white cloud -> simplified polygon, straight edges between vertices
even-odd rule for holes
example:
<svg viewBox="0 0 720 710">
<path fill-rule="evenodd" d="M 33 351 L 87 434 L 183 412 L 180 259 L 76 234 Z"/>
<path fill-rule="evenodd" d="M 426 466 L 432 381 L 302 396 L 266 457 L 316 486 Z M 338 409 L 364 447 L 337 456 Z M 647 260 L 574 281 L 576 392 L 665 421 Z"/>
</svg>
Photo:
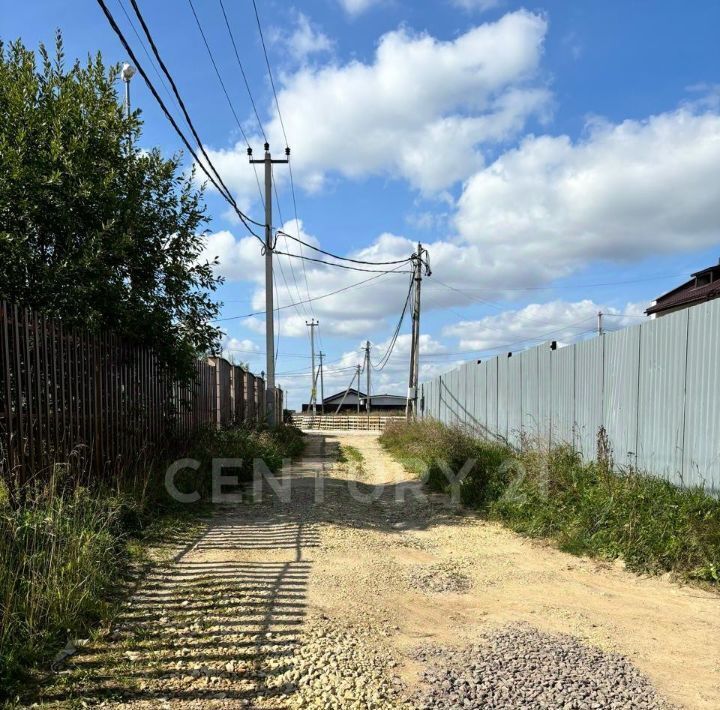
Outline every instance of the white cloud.
<svg viewBox="0 0 720 710">
<path fill-rule="evenodd" d="M 595 121 L 589 124 L 586 137 L 574 143 L 568 137 L 532 136 L 469 179 L 459 201 L 456 222 L 457 230 L 467 243 L 484 248 L 492 260 L 532 263 L 549 280 L 595 260 L 626 261 L 663 253 L 702 248 L 717 243 L 720 235 L 720 117 L 714 113 L 695 113 L 686 107 L 676 111 L 616 125 Z"/>
<path fill-rule="evenodd" d="M 500 349 L 519 350 L 546 340 L 554 340 L 564 343 L 571 342 L 597 330 L 597 312 L 603 312 L 604 329 L 609 331 L 641 322 L 646 304 L 629 304 L 622 310 L 585 299 L 577 302 L 557 300 L 541 304 L 535 303 L 518 310 L 509 310 L 473 321 L 462 321 L 444 328 L 442 335 L 459 338 L 458 346 L 463 350 L 488 351 Z"/>
<path fill-rule="evenodd" d="M 545 115 L 551 94 L 535 81 L 547 25 L 544 17 L 523 10 L 505 15 L 496 22 L 477 26 L 449 42 L 424 34 L 412 34 L 403 28 L 381 36 L 373 61 L 303 67 L 280 78 L 279 101 L 292 147 L 296 178 L 308 190 L 319 190 L 329 175 L 359 178 L 374 175 L 388 175 L 406 180 L 425 193 L 437 193 L 472 174 L 483 165 L 482 147 L 514 138 L 531 115 Z M 239 142 L 233 148 L 208 152 L 228 183 L 249 200 L 257 191 L 255 176 L 247 164 L 245 143 Z M 285 145 L 279 120 L 276 114 L 265 127 L 272 147 Z M 253 137 L 252 144 L 262 143 Z"/>
<path fill-rule="evenodd" d="M 340 4 L 346 12 L 352 16 L 358 15 L 375 5 L 379 4 L 380 0 L 339 0 Z"/>
<path fill-rule="evenodd" d="M 225 335 L 222 340 L 221 345 L 221 355 L 232 362 L 243 362 L 248 360 L 252 355 L 261 352 L 260 345 L 249 339 L 240 339 Z"/>
<path fill-rule="evenodd" d="M 468 12 L 478 11 L 479 12 L 484 12 L 497 7 L 502 4 L 502 0 L 451 0 L 454 5 Z"/>
<path fill-rule="evenodd" d="M 298 63 L 305 63 L 311 56 L 331 52 L 334 47 L 334 42 L 313 24 L 308 17 L 301 12 L 298 12 L 294 29 L 290 32 L 285 32 L 281 30 L 275 30 L 272 36 L 273 43 L 281 45 L 283 53 L 288 53 Z"/>
</svg>

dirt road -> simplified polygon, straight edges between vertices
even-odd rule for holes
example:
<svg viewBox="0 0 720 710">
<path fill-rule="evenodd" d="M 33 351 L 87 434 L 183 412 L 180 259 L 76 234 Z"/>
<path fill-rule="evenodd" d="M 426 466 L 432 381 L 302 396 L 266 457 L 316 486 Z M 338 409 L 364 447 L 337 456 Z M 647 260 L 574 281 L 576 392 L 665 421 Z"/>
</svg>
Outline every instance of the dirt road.
<svg viewBox="0 0 720 710">
<path fill-rule="evenodd" d="M 445 497 L 429 495 L 381 450 L 374 435 L 311 434 L 305 457 L 287 473 L 290 495 L 255 492 L 254 503 L 221 507 L 202 535 L 166 569 L 158 569 L 140 588 L 111 634 L 82 650 L 45 696 L 46 704 L 130 708 L 219 708 L 650 707 L 720 708 L 720 598 L 661 578 L 641 578 L 622 569 L 569 555 L 522 538 L 497 525 L 454 509 Z M 335 463 L 339 443 L 361 450 L 364 463 Z"/>
</svg>

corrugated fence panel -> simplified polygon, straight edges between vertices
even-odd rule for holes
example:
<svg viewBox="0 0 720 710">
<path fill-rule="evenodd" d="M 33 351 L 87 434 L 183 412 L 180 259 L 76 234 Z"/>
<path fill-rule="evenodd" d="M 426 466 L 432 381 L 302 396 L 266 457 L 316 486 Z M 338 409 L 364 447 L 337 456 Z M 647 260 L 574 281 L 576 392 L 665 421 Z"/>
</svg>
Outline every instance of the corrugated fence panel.
<svg viewBox="0 0 720 710">
<path fill-rule="evenodd" d="M 548 343 L 509 357 L 502 356 L 479 363 L 472 361 L 427 383 L 425 414 L 450 424 L 463 422 L 480 434 L 520 443 L 520 431 L 545 443 L 574 445 L 587 461 L 596 457 L 598 430 L 604 425 L 616 465 L 635 464 L 640 471 L 667 478 L 678 485 L 701 485 L 714 493 L 720 490 L 720 299 L 590 340 L 553 351 Z M 78 408 L 78 431 L 82 427 L 81 412 Z"/>
<path fill-rule="evenodd" d="M 522 426 L 523 438 L 529 441 L 530 445 L 535 445 L 539 437 L 539 395 L 538 368 L 539 348 L 533 348 L 519 354 L 522 364 L 521 368 L 522 374 Z"/>
<path fill-rule="evenodd" d="M 458 368 L 458 387 L 454 391 L 456 399 L 456 407 L 458 419 L 458 423 L 465 425 L 467 422 L 467 404 L 466 400 L 467 394 L 467 364 L 464 364 Z"/>
<path fill-rule="evenodd" d="M 640 325 L 605 335 L 604 378 L 603 398 L 604 424 L 616 464 L 626 466 L 635 463 L 637 441 L 638 403 L 637 399 L 640 351 Z"/>
<path fill-rule="evenodd" d="M 539 435 L 544 445 L 548 445 L 550 441 L 551 419 L 552 384 L 551 367 L 551 353 L 550 344 L 546 343 L 537 348 L 538 382 L 538 395 Z"/>
<path fill-rule="evenodd" d="M 714 354 L 720 353 L 720 299 L 689 309 L 686 391 L 686 412 L 684 425 L 683 460 L 683 481 L 685 485 L 701 485 L 718 494 L 720 489 L 720 369 Z"/>
<path fill-rule="evenodd" d="M 480 435 L 487 435 L 487 363 L 482 361 L 479 365 L 476 362 L 473 372 L 474 396 L 473 415 L 474 425 Z"/>
<path fill-rule="evenodd" d="M 657 475 L 679 483 L 682 469 L 682 447 L 684 431 L 685 380 L 688 314 L 687 309 L 641 325 L 640 364 L 637 464 L 640 469 L 651 471 Z"/>
<path fill-rule="evenodd" d="M 575 345 L 575 414 L 576 434 L 575 443 L 585 460 L 594 460 L 596 456 L 598 431 L 603 425 L 603 369 L 604 337 L 596 337 Z"/>
<path fill-rule="evenodd" d="M 575 345 L 564 347 L 551 352 L 551 371 L 552 381 L 551 404 L 551 417 L 552 425 L 551 440 L 553 444 L 574 444 L 575 416 L 574 412 L 575 394 Z"/>
<path fill-rule="evenodd" d="M 508 368 L 508 409 L 507 414 L 508 418 L 507 433 L 507 437 L 512 446 L 519 447 L 521 442 L 521 435 L 523 418 L 522 414 L 523 410 L 522 391 L 522 358 L 518 352 L 513 357 L 507 358 Z"/>
<path fill-rule="evenodd" d="M 508 438 L 508 420 L 509 398 L 508 381 L 509 383 L 509 358 L 505 357 L 497 357 L 497 364 L 497 435 L 506 441 Z"/>
<path fill-rule="evenodd" d="M 487 427 L 489 435 L 493 437 L 497 437 L 499 432 L 498 429 L 498 358 L 494 358 L 486 363 L 487 402 Z"/>
</svg>

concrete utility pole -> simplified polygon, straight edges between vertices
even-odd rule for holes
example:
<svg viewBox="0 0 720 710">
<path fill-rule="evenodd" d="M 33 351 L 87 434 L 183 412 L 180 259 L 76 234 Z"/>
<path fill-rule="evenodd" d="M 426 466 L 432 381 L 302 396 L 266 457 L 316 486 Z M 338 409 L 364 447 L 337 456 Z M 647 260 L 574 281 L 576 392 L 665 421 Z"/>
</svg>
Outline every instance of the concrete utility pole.
<svg viewBox="0 0 720 710">
<path fill-rule="evenodd" d="M 409 381 L 406 411 L 406 420 L 417 417 L 418 409 L 419 352 L 421 287 L 423 268 L 428 277 L 431 273 L 428 260 L 429 254 L 419 241 L 417 251 L 412 257 L 413 263 L 414 294 L 412 304 L 412 325 L 411 348 Z"/>
<path fill-rule="evenodd" d="M 315 359 L 314 336 L 315 328 L 319 326 L 319 321 L 317 321 L 313 318 L 309 324 L 306 320 L 306 326 L 310 327 L 311 349 L 311 364 L 312 370 L 311 381 L 312 383 L 310 405 L 311 404 L 313 416 L 316 416 L 317 412 L 316 403 L 316 386 L 315 363 Z"/>
<path fill-rule="evenodd" d="M 603 336 L 603 325 L 602 321 L 603 317 L 603 313 L 602 311 L 598 311 L 597 316 L 597 332 L 599 336 Z"/>
<path fill-rule="evenodd" d="M 370 392 L 371 386 L 371 370 L 370 351 L 371 345 L 368 339 L 364 348 L 365 354 L 366 385 L 366 413 L 369 421 L 371 406 L 371 396 Z M 360 382 L 360 378 L 358 374 L 358 389 Z"/>
<path fill-rule="evenodd" d="M 324 392 L 323 369 L 323 359 L 326 355 L 321 351 L 319 354 L 319 363 L 320 383 L 321 405 L 321 414 L 324 415 L 325 413 L 324 398 Z"/>
<path fill-rule="evenodd" d="M 272 222 L 272 164 L 277 163 L 289 163 L 289 158 L 272 160 L 269 143 L 265 142 L 264 147 L 264 159 L 252 159 L 252 148 L 248 148 L 249 163 L 262 163 L 265 167 L 265 280 L 266 306 L 266 368 L 267 372 L 266 387 L 266 416 L 268 424 L 272 426 L 277 424 L 275 408 L 275 360 L 273 268 L 272 259 L 273 245 Z M 286 156 L 289 156 L 289 148 L 286 148 Z"/>
<path fill-rule="evenodd" d="M 360 364 L 356 364 L 356 374 L 358 382 L 357 401 L 357 413 L 359 416 L 360 412 L 360 394 L 359 390 L 360 380 L 361 368 Z"/>
</svg>

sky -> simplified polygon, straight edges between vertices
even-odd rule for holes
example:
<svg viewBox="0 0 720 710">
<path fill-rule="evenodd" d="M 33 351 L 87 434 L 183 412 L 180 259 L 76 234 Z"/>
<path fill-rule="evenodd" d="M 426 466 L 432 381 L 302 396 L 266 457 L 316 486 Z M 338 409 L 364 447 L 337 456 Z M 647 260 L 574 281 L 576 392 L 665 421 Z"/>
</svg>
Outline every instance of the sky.
<svg viewBox="0 0 720 710">
<path fill-rule="evenodd" d="M 275 165 L 274 226 L 333 253 L 362 260 L 387 261 L 409 257 L 419 241 L 429 251 L 432 275 L 423 280 L 420 377 L 423 381 L 460 363 L 555 340 L 565 343 L 592 336 L 599 310 L 609 331 L 639 323 L 652 300 L 720 258 L 720 50 L 717 43 L 720 3 L 713 1 L 636 0 L 515 2 L 511 0 L 256 0 L 292 162 L 293 186 L 287 166 Z M 263 207 L 243 132 L 258 158 L 266 134 L 274 156 L 283 157 L 286 142 L 274 99 L 251 0 L 223 0 L 259 120 L 255 116 L 218 0 L 192 0 L 230 100 L 226 98 L 187 0 L 137 0 L 209 155 L 243 211 L 262 223 Z M 309 319 L 319 319 L 318 346 L 325 354 L 325 395 L 346 389 L 368 339 L 373 363 L 380 363 L 399 320 L 410 280 L 405 272 L 374 275 L 276 255 L 276 306 L 289 306 L 278 311 L 277 380 L 291 409 L 308 400 L 311 385 Z M 209 189 L 206 258 L 218 257 L 224 353 L 258 372 L 265 369 L 264 315 L 246 316 L 264 309 L 264 268 L 259 246 L 216 191 Z M 108 64 L 128 59 L 95 0 L 34 0 L 0 6 L 0 38 L 21 38 L 29 48 L 52 42 L 56 27 L 62 30 L 68 59 L 101 51 Z M 139 75 L 132 81 L 132 103 L 144 119 L 143 145 L 174 153 L 182 146 Z M 411 326 L 407 317 L 385 368 L 372 370 L 372 392 L 406 393 Z M 106 0 L 154 84 L 175 115 L 181 116 L 127 17 L 143 36 L 128 0 Z M 277 249 L 323 258 L 321 254 L 280 237 Z M 340 293 L 291 306 L 363 282 Z"/>
</svg>

